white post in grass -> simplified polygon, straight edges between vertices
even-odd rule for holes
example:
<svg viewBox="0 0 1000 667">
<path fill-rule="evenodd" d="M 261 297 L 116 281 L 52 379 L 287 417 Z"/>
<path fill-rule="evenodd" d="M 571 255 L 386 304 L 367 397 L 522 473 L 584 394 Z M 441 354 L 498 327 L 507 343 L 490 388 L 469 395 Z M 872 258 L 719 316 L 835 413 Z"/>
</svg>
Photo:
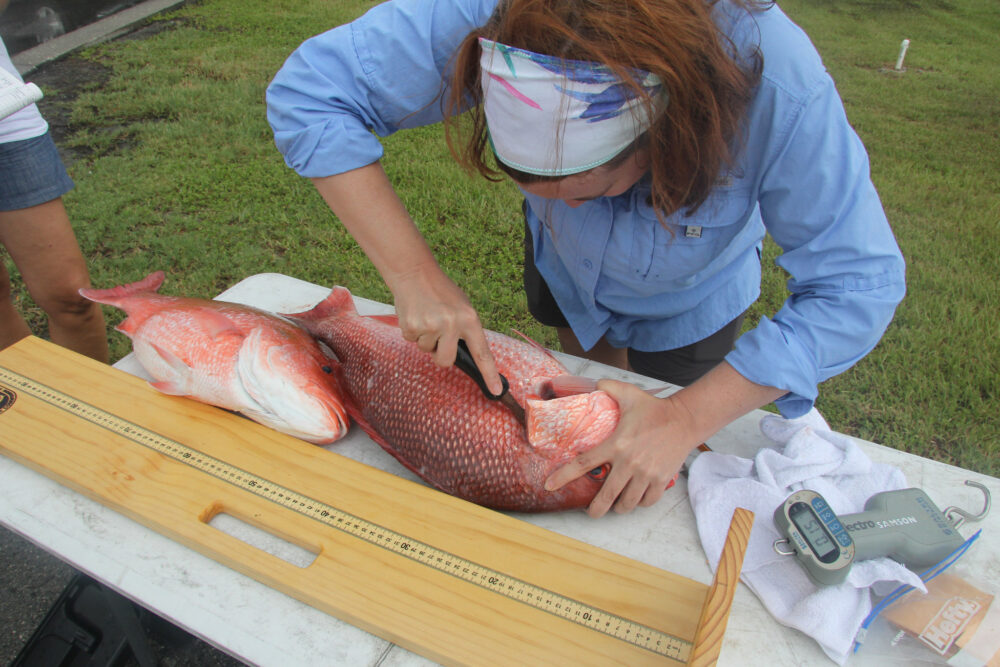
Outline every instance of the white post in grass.
<svg viewBox="0 0 1000 667">
<path fill-rule="evenodd" d="M 896 62 L 895 69 L 897 71 L 902 71 L 903 67 L 903 63 L 910 41 L 909 39 L 903 39 L 901 45 L 898 57 Z"/>
</svg>

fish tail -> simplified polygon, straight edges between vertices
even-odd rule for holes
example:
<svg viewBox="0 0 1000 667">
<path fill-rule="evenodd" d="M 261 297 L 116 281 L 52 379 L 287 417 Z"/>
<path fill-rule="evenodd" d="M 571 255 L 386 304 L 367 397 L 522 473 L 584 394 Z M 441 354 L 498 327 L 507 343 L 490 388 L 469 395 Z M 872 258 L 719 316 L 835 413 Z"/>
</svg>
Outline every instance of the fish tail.
<svg viewBox="0 0 1000 667">
<path fill-rule="evenodd" d="M 162 270 L 150 274 L 141 280 L 133 283 L 105 289 L 82 288 L 78 291 L 80 295 L 92 301 L 111 304 L 120 299 L 147 292 L 157 292 L 165 280 L 165 274 Z"/>
<path fill-rule="evenodd" d="M 288 314 L 288 316 L 307 321 L 316 321 L 328 318 L 356 313 L 352 295 L 347 288 L 340 286 L 335 286 L 324 300 L 308 311 Z"/>
</svg>

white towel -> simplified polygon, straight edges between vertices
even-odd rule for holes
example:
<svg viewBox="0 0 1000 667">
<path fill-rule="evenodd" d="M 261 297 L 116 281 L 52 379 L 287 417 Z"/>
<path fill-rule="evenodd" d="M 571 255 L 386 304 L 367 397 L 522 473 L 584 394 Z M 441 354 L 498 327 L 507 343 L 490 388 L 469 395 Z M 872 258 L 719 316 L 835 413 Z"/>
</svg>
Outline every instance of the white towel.
<svg viewBox="0 0 1000 667">
<path fill-rule="evenodd" d="M 711 452 L 702 453 L 694 460 L 689 473 L 689 494 L 703 547 L 713 570 L 717 567 L 733 511 L 740 506 L 755 512 L 755 519 L 740 577 L 778 621 L 812 636 L 832 660 L 843 665 L 849 657 L 855 635 L 872 607 L 870 587 L 883 596 L 902 583 L 926 590 L 917 575 L 888 557 L 855 562 L 845 582 L 835 586 L 816 586 L 794 556 L 781 556 L 774 551 L 773 542 L 781 537 L 773 523 L 773 511 L 795 491 L 809 488 L 822 495 L 836 513 L 843 515 L 862 511 L 868 498 L 877 493 L 907 487 L 904 475 L 895 467 L 873 463 L 850 437 L 832 431 L 817 410 L 791 421 L 772 414 L 761 419 L 760 430 L 776 444 L 760 451 L 753 460 Z"/>
</svg>

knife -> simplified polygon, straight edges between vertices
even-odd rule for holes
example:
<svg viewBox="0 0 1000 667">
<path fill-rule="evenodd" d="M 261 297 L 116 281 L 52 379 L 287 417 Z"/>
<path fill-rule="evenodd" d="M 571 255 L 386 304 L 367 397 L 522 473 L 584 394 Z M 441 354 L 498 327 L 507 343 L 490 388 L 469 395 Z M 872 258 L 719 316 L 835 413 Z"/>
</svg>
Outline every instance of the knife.
<svg viewBox="0 0 1000 667">
<path fill-rule="evenodd" d="M 509 390 L 510 385 L 505 375 L 499 374 L 502 385 L 502 390 L 500 394 L 494 394 L 490 392 L 481 373 L 476 365 L 465 341 L 461 339 L 458 342 L 455 364 L 453 364 L 470 377 L 477 384 L 484 396 L 490 400 L 498 400 L 512 412 L 523 427 L 525 423 L 525 413 L 522 407 L 511 394 Z"/>
</svg>

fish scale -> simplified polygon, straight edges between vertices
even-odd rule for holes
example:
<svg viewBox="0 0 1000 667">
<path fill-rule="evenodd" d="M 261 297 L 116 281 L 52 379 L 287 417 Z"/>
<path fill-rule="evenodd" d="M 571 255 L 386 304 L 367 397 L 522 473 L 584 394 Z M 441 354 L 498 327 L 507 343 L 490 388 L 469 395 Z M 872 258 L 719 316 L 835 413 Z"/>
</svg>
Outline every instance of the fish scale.
<svg viewBox="0 0 1000 667">
<path fill-rule="evenodd" d="M 604 391 L 544 401 L 536 393 L 540 382 L 566 373 L 565 367 L 540 347 L 489 331 L 485 332 L 499 370 L 510 380 L 512 394 L 526 409 L 527 431 L 504 405 L 487 399 L 471 379 L 454 366 L 439 367 L 413 343 L 405 340 L 391 317 L 358 315 L 348 290 L 337 287 L 326 300 L 308 312 L 289 315 L 333 350 L 341 363 L 342 382 L 355 402 L 356 422 L 387 451 L 433 486 L 447 493 L 495 509 L 531 512 L 576 508 L 588 505 L 602 484 L 586 475 L 554 492 L 544 491 L 544 481 L 552 472 L 579 453 L 600 443 L 617 424 L 618 408 Z M 537 439 L 544 447 L 532 445 Z"/>
</svg>

